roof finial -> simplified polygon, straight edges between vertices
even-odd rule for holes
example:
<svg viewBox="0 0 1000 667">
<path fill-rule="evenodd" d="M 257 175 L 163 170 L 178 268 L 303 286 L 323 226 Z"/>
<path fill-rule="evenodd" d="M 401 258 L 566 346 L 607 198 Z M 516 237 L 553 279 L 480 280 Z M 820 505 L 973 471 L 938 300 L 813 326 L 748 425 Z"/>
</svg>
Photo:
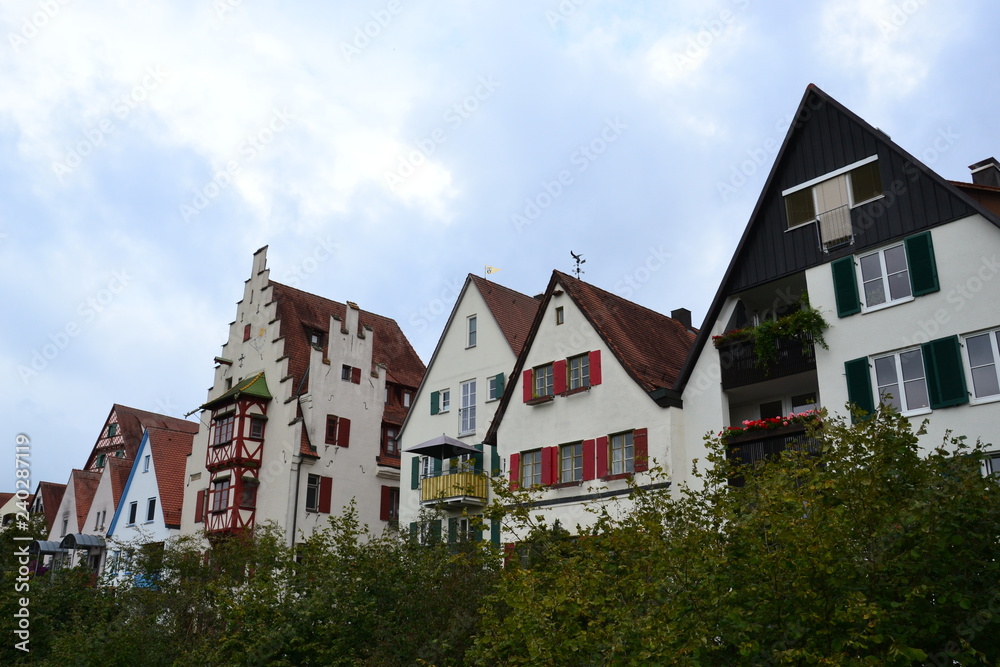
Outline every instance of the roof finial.
<svg viewBox="0 0 1000 667">
<path fill-rule="evenodd" d="M 573 272 L 577 279 L 581 279 L 581 276 L 585 273 L 582 269 L 582 265 L 587 261 L 582 258 L 582 254 L 577 254 L 572 251 L 569 252 L 573 258 L 575 262 L 575 266 Z"/>
</svg>

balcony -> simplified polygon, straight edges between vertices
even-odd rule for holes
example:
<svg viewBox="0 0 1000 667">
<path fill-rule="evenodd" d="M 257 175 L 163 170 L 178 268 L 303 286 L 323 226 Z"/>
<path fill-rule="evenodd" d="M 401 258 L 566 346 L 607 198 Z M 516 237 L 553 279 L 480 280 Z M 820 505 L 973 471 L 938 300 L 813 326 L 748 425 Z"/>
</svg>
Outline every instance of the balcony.
<svg viewBox="0 0 1000 667">
<path fill-rule="evenodd" d="M 790 450 L 806 451 L 816 454 L 819 450 L 819 443 L 807 435 L 807 426 L 802 423 L 794 423 L 787 426 L 725 437 L 727 461 L 740 465 L 752 465 L 780 455 L 783 451 Z M 730 478 L 730 485 L 741 487 L 745 484 L 742 477 Z"/>
<path fill-rule="evenodd" d="M 444 504 L 456 507 L 485 505 L 487 499 L 489 487 L 489 479 L 485 474 L 471 471 L 446 471 L 445 473 L 420 479 L 421 505 L 429 505 Z"/>
<path fill-rule="evenodd" d="M 259 468 L 261 464 L 263 442 L 259 441 L 248 440 L 237 438 L 227 442 L 209 447 L 206 458 L 206 468 L 211 472 L 216 472 L 223 469 L 238 466 Z"/>
<path fill-rule="evenodd" d="M 726 390 L 809 371 L 816 371 L 815 349 L 811 340 L 803 340 L 794 337 L 778 338 L 776 344 L 776 358 L 769 363 L 762 362 L 758 359 L 755 349 L 755 342 L 752 338 L 723 344 L 719 346 L 722 388 Z"/>
</svg>

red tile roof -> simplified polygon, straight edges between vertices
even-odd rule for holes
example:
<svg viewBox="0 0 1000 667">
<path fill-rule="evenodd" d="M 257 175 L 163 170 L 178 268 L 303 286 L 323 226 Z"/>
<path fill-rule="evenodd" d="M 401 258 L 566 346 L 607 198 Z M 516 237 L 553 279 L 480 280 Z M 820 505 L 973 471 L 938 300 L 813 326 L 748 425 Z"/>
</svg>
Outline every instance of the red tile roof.
<svg viewBox="0 0 1000 667">
<path fill-rule="evenodd" d="M 695 332 L 690 331 L 679 321 L 639 305 L 561 272 L 555 270 L 552 275 L 580 308 L 625 369 L 647 393 L 659 388 L 671 388 L 676 380 L 696 336 Z M 553 286 L 551 281 L 547 295 L 551 293 Z"/>
<path fill-rule="evenodd" d="M 71 473 L 71 481 L 73 489 L 76 510 L 77 528 L 76 532 L 84 533 L 85 522 L 101 477 L 101 472 L 73 469 Z"/>
<path fill-rule="evenodd" d="M 154 465 L 162 513 L 166 527 L 179 528 L 181 523 L 181 515 L 183 503 L 186 459 L 191 452 L 194 434 L 182 431 L 154 428 L 148 429 L 150 449 Z"/>
<path fill-rule="evenodd" d="M 39 483 L 33 499 L 41 498 L 46 526 L 47 531 L 50 532 L 55 521 L 66 488 L 66 484 L 61 484 L 43 481 Z"/>
<path fill-rule="evenodd" d="M 125 458 L 113 457 L 108 460 L 106 473 L 111 475 L 111 483 L 114 507 L 117 507 L 125 487 L 133 463 Z"/>
<path fill-rule="evenodd" d="M 6 492 L 0 492 L 0 507 L 6 504 L 15 494 Z"/>
<path fill-rule="evenodd" d="M 519 354 L 531 329 L 531 326 L 541 304 L 540 300 L 469 273 L 469 278 L 473 281 L 497 322 L 502 332 L 515 355 Z"/>
<path fill-rule="evenodd" d="M 107 424 L 112 421 L 112 416 L 116 416 L 120 436 L 121 436 L 125 453 L 124 459 L 129 462 L 133 461 L 140 445 L 144 429 L 149 427 L 166 428 L 187 432 L 196 433 L 198 429 L 198 423 L 147 411 L 141 410 L 118 404 L 114 404 L 107 418 L 86 462 L 85 469 L 90 469 L 98 455 L 97 448 L 102 441 L 108 439 L 104 436 Z"/>
<path fill-rule="evenodd" d="M 271 299 L 277 302 L 276 315 L 280 322 L 279 336 L 285 337 L 284 353 L 289 357 L 289 369 L 296 390 L 308 366 L 311 348 L 306 337 L 306 329 L 313 329 L 328 333 L 330 317 L 335 316 L 346 322 L 346 305 L 272 281 L 268 284 L 273 287 Z M 395 320 L 360 309 L 358 322 L 374 331 L 373 363 L 385 365 L 387 372 L 387 380 L 414 389 L 418 387 L 426 369 L 424 365 Z"/>
</svg>

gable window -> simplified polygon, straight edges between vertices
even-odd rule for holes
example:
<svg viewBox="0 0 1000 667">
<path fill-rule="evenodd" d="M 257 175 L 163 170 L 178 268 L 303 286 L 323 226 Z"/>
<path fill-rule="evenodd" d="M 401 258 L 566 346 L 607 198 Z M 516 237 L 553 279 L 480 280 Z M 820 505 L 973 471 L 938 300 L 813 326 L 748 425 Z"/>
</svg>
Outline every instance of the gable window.
<svg viewBox="0 0 1000 667">
<path fill-rule="evenodd" d="M 95 468 L 103 468 L 105 464 L 106 454 L 103 453 L 98 455 L 95 464 Z"/>
<path fill-rule="evenodd" d="M 534 451 L 523 452 L 520 457 L 521 471 L 520 480 L 521 484 L 521 488 L 528 488 L 535 485 L 540 485 L 542 481 L 542 450 L 532 450 Z"/>
<path fill-rule="evenodd" d="M 410 408 L 411 398 L 411 393 L 407 391 L 403 391 L 403 407 Z"/>
<path fill-rule="evenodd" d="M 215 481 L 212 486 L 212 493 L 211 512 L 221 512 L 226 510 L 229 506 L 229 493 L 231 482 L 230 478 L 227 478 Z"/>
<path fill-rule="evenodd" d="M 309 344 L 313 347 L 318 348 L 322 346 L 323 338 L 323 333 L 317 330 L 313 330 L 308 333 Z"/>
<path fill-rule="evenodd" d="M 874 370 L 878 397 L 884 404 L 891 405 L 904 414 L 910 414 L 930 407 L 925 370 L 921 350 L 917 348 L 874 358 Z"/>
<path fill-rule="evenodd" d="M 909 275 L 904 247 L 901 243 L 859 257 L 858 265 L 865 307 L 869 309 L 885 304 L 895 303 L 912 298 Z"/>
<path fill-rule="evenodd" d="M 147 454 L 144 457 L 143 471 L 144 473 L 149 471 L 150 465 L 151 457 L 152 456 Z"/>
<path fill-rule="evenodd" d="M 468 316 L 467 323 L 467 348 L 475 347 L 477 343 L 477 319 L 476 315 Z"/>
<path fill-rule="evenodd" d="M 214 432 L 213 445 L 219 445 L 226 444 L 232 441 L 233 436 L 235 417 L 231 412 L 229 415 L 221 417 L 215 419 L 213 424 Z"/>
<path fill-rule="evenodd" d="M 476 432 L 476 380 L 470 380 L 462 383 L 461 388 L 460 429 L 459 435 L 467 435 Z"/>
<path fill-rule="evenodd" d="M 1000 329 L 993 331 L 966 336 L 964 340 L 969 370 L 969 384 L 972 389 L 973 400 L 977 402 L 995 400 L 1000 399 L 1000 336 Z"/>
<path fill-rule="evenodd" d="M 612 435 L 609 442 L 609 472 L 613 475 L 628 473 L 632 473 L 634 465 L 634 456 L 633 433 L 629 432 Z"/>
<path fill-rule="evenodd" d="M 504 373 L 499 374 L 488 378 L 488 401 L 497 400 L 501 398 L 504 390 Z"/>
<path fill-rule="evenodd" d="M 787 225 L 789 229 L 815 221 L 818 217 L 822 223 L 824 214 L 838 209 L 845 210 L 884 195 L 876 156 L 872 156 L 853 164 L 784 191 Z M 846 219 L 848 236 L 850 233 L 849 214 Z M 829 238 L 824 233 L 823 238 L 826 242 Z"/>
<path fill-rule="evenodd" d="M 568 482 L 581 481 L 583 478 L 583 445 L 581 441 L 577 443 L 567 444 L 560 446 L 560 482 Z"/>
<path fill-rule="evenodd" d="M 138 505 L 137 501 L 134 501 L 129 504 L 128 521 L 128 525 L 134 525 L 136 520 L 137 514 L 137 509 Z M 65 520 L 64 522 L 64 534 L 65 532 Z"/>
<path fill-rule="evenodd" d="M 555 321 L 556 325 L 560 325 L 564 323 L 564 306 L 559 306 L 555 308 Z"/>
<path fill-rule="evenodd" d="M 251 336 L 251 324 L 245 324 L 243 335 L 243 343 L 249 340 Z"/>
<path fill-rule="evenodd" d="M 545 365 L 537 367 L 533 369 L 534 385 L 534 390 L 533 395 L 536 397 L 554 396 L 554 381 L 553 364 L 550 363 Z"/>
<path fill-rule="evenodd" d="M 108 437 L 114 437 L 117 433 L 118 423 L 113 423 L 108 425 Z"/>
<path fill-rule="evenodd" d="M 156 498 L 149 498 L 147 502 L 146 521 L 151 522 L 155 519 Z"/>
<path fill-rule="evenodd" d="M 585 388 L 590 386 L 589 354 L 584 354 L 568 359 L 569 385 L 570 390 Z"/>
<path fill-rule="evenodd" d="M 250 437 L 256 439 L 263 439 L 264 431 L 266 420 L 261 417 L 251 417 L 250 424 Z"/>
</svg>

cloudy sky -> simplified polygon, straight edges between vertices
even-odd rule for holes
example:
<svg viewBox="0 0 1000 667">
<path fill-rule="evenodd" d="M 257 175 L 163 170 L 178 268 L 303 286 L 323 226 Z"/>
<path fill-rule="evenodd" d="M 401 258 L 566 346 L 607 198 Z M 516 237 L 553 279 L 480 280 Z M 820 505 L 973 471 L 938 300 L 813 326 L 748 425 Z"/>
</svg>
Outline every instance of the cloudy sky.
<svg viewBox="0 0 1000 667">
<path fill-rule="evenodd" d="M 684 306 L 701 322 L 807 83 L 815 83 L 949 179 L 968 180 L 967 165 L 1000 152 L 995 3 L 981 0 L 955 4 L 922 0 L 835 0 L 801 3 L 718 0 L 631 3 L 590 0 L 487 2 L 368 0 L 346 3 L 239 0 L 118 1 L 6 0 L 0 5 L 0 261 L 5 309 L 0 330 L 0 490 L 13 490 L 15 437 L 30 437 L 32 481 L 65 482 L 71 468 L 82 466 L 113 403 L 180 416 L 203 402 L 255 249 L 268 244 L 271 278 L 397 319 L 426 363 L 465 275 L 499 267 L 492 279 L 531 295 L 543 290 L 552 269 L 572 270 L 571 250 L 585 255 L 585 279 L 663 313 Z"/>
</svg>

